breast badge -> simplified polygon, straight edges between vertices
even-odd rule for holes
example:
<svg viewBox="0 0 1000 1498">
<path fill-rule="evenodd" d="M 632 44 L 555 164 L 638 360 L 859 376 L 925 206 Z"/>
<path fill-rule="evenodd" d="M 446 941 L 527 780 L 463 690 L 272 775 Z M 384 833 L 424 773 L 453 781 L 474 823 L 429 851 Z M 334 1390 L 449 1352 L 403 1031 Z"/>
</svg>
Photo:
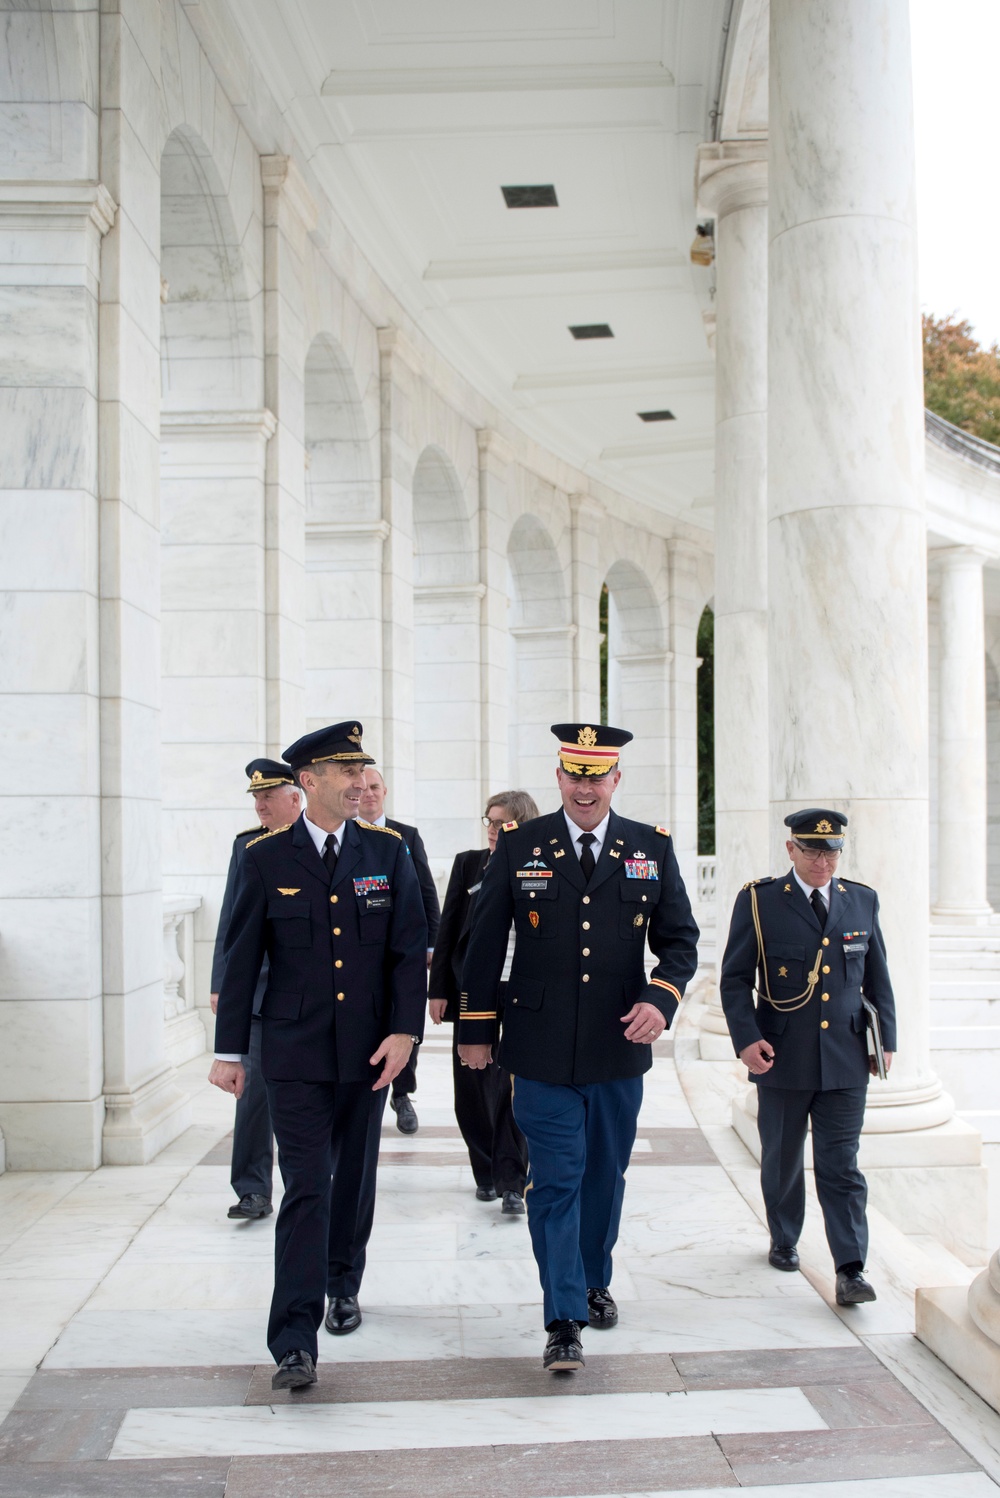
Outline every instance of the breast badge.
<svg viewBox="0 0 1000 1498">
<path fill-rule="evenodd" d="M 633 924 L 636 928 L 641 928 L 644 923 L 644 917 L 642 914 L 638 914 L 634 917 Z"/>
<path fill-rule="evenodd" d="M 540 916 L 537 909 L 531 909 L 528 914 L 529 922 L 533 929 L 537 929 L 540 922 Z"/>
<path fill-rule="evenodd" d="M 278 887 L 278 893 L 285 896 L 292 896 L 297 894 L 300 892 L 300 888 L 284 888 Z"/>
</svg>

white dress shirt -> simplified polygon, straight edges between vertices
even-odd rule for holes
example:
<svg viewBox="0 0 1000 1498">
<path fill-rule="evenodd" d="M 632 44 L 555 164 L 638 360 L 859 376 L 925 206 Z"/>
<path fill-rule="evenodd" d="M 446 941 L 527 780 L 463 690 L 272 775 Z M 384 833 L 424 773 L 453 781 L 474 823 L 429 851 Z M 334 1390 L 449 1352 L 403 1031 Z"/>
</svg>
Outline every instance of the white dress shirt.
<svg viewBox="0 0 1000 1498">
<path fill-rule="evenodd" d="M 343 828 L 343 824 L 334 834 L 328 834 L 325 830 L 317 827 L 304 812 L 301 820 L 313 841 L 318 853 L 322 859 L 327 836 L 332 835 L 334 839 L 336 853 L 339 857 Z M 215 1059 L 228 1062 L 240 1062 L 243 1058 L 238 1054 L 215 1052 Z"/>
<path fill-rule="evenodd" d="M 593 828 L 591 834 L 596 841 L 587 845 L 591 848 L 596 862 L 600 855 L 608 830 L 610 815 L 610 810 L 597 827 Z M 564 808 L 564 816 L 567 824 L 568 832 L 578 859 L 582 856 L 584 845 L 580 844 L 578 840 L 585 830 L 574 823 Z"/>
<path fill-rule="evenodd" d="M 822 886 L 817 888 L 827 911 L 829 911 L 830 903 L 830 894 L 832 878 Z M 793 875 L 796 881 L 806 896 L 807 900 L 811 900 L 811 896 L 817 887 L 808 885 L 802 880 L 793 866 Z"/>
</svg>

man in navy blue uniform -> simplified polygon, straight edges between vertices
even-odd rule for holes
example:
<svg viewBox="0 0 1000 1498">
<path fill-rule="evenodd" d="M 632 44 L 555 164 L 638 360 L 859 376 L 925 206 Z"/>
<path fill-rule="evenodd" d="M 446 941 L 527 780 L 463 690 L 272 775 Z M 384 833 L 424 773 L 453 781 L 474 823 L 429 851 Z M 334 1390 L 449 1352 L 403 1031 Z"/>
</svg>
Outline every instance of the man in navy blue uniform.
<svg viewBox="0 0 1000 1498">
<path fill-rule="evenodd" d="M 460 1006 L 459 1058 L 476 1069 L 489 1065 L 496 1036 L 497 993 L 513 921 L 515 940 L 498 1060 L 513 1076 L 514 1116 L 529 1145 L 528 1224 L 542 1285 L 547 1340 L 542 1366 L 555 1371 L 582 1367 L 581 1326 L 612 1328 L 619 1316 L 609 1288 L 628 1166 L 642 1097 L 642 1077 L 652 1064 L 651 1044 L 668 1025 L 695 970 L 698 933 L 667 829 L 627 820 L 611 811 L 611 799 L 620 779 L 619 752 L 633 734 L 604 726 L 559 723 L 551 729 L 560 742 L 557 778 L 562 809 L 522 825 L 506 823 L 485 872 L 470 936 Z M 646 940 L 658 961 L 647 980 L 644 964 Z"/>
<path fill-rule="evenodd" d="M 877 1068 L 868 1053 L 865 999 L 876 1011 L 888 1071 L 896 1044 L 894 1003 L 874 889 L 836 875 L 848 818 L 833 811 L 812 807 L 785 817 L 790 836 L 785 845 L 793 866 L 785 877 L 752 880 L 737 897 L 720 976 L 720 996 L 734 1046 L 758 1087 L 758 1125 L 761 1142 L 761 1184 L 771 1239 L 769 1262 L 777 1269 L 793 1272 L 800 1266 L 796 1247 L 805 1216 L 804 1143 L 811 1120 L 816 1187 L 835 1268 L 837 1304 L 856 1305 L 877 1299 L 863 1273 L 868 1243 L 866 1182 L 856 1163 L 869 1077 Z"/>
<path fill-rule="evenodd" d="M 304 736 L 283 753 L 307 799 L 307 811 L 293 825 L 250 840 L 244 852 L 225 951 L 226 963 L 217 1012 L 216 1055 L 209 1080 L 238 1096 L 244 1083 L 240 1057 L 248 1048 L 256 982 L 266 953 L 270 972 L 261 1007 L 262 1064 L 285 1190 L 276 1225 L 275 1281 L 267 1342 L 278 1366 L 272 1381 L 274 1388 L 299 1388 L 316 1382 L 317 1332 L 330 1297 L 329 1330 L 352 1330 L 360 1319 L 357 1298 L 373 1216 L 377 1147 L 386 1090 L 422 1036 L 426 996 L 426 922 L 408 848 L 396 833 L 355 821 L 369 757 L 362 748 L 360 723 L 349 721 Z"/>
<path fill-rule="evenodd" d="M 239 1200 L 227 1210 L 230 1220 L 256 1220 L 272 1214 L 273 1141 L 272 1129 L 260 1059 L 260 1008 L 267 982 L 268 964 L 265 957 L 255 989 L 250 1043 L 247 1054 L 241 1057 L 244 1073 L 244 1088 L 236 1103 L 231 1166 L 231 1184 Z M 233 906 L 239 866 L 246 844 L 266 831 L 292 824 L 301 813 L 302 797 L 288 765 L 262 758 L 251 761 L 244 770 L 249 780 L 248 793 L 252 794 L 259 824 L 238 834 L 234 841 L 214 948 L 211 981 L 211 1006 L 213 1014 L 217 1013 L 218 996 L 225 968 L 224 946 Z"/>
</svg>

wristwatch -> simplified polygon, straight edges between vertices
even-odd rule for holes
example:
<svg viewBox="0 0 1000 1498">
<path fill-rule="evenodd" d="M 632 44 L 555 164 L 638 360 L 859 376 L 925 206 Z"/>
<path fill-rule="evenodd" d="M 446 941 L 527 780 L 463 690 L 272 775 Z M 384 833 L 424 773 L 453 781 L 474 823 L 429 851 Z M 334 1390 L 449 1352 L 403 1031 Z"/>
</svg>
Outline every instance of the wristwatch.
<svg viewBox="0 0 1000 1498">
<path fill-rule="evenodd" d="M 415 1035 L 410 1035 L 411 1042 L 414 1046 L 418 1046 L 422 1044 L 422 1037 Z"/>
</svg>

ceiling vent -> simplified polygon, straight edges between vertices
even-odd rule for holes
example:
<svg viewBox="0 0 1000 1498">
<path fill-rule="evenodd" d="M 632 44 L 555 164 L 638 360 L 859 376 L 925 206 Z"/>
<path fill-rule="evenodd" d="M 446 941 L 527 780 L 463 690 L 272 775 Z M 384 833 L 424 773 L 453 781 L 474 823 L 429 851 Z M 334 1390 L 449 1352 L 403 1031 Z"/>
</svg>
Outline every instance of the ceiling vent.
<svg viewBox="0 0 1000 1498">
<path fill-rule="evenodd" d="M 507 207 L 511 209 L 554 207 L 559 206 L 554 184 L 536 185 L 502 186 L 501 188 Z"/>
<path fill-rule="evenodd" d="M 611 338 L 615 336 L 609 324 L 570 325 L 569 330 L 574 339 L 580 340 Z"/>
<path fill-rule="evenodd" d="M 655 410 L 636 413 L 643 422 L 649 422 L 672 421 L 676 419 L 674 413 L 669 410 Z"/>
</svg>

